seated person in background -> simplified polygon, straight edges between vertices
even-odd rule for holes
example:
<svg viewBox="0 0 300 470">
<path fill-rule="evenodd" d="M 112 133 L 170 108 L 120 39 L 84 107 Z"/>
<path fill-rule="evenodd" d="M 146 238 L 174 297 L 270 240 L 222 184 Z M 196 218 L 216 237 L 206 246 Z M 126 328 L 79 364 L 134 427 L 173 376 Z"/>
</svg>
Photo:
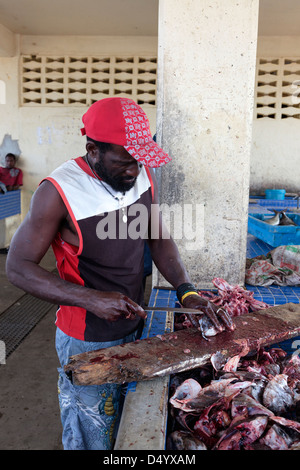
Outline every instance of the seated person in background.
<svg viewBox="0 0 300 470">
<path fill-rule="evenodd" d="M 23 185 L 23 174 L 21 169 L 15 167 L 16 161 L 16 157 L 13 153 L 8 153 L 5 158 L 5 167 L 0 167 L 0 182 L 6 186 L 7 191 L 15 190 L 19 189 L 19 187 Z"/>
</svg>

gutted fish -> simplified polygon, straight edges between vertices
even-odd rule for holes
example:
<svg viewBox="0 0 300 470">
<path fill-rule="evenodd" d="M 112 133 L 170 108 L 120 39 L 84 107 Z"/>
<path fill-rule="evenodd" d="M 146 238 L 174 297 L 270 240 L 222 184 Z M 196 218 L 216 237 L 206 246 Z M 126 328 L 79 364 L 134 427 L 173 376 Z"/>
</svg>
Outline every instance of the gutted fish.
<svg viewBox="0 0 300 470">
<path fill-rule="evenodd" d="M 198 395 L 202 389 L 201 385 L 195 380 L 193 379 L 187 379 L 177 388 L 174 394 L 170 399 L 170 403 L 176 408 L 184 409 L 185 407 L 185 403 L 198 396 Z"/>
<path fill-rule="evenodd" d="M 185 431 L 185 435 L 177 434 L 172 435 L 171 449 L 194 450 L 198 444 L 197 438 L 201 442 L 199 450 L 204 446 L 209 450 L 300 450 L 300 357 L 297 353 L 289 357 L 281 348 L 261 348 L 257 351 L 248 351 L 247 343 L 240 354 L 227 360 L 219 350 L 211 358 L 211 362 L 204 367 L 204 376 L 201 367 L 191 372 L 200 383 L 194 384 L 183 376 L 172 398 L 175 404 L 171 407 L 169 418 L 174 418 L 173 425 L 168 428 L 172 434 L 176 431 Z M 186 438 L 189 434 L 191 442 Z"/>
<path fill-rule="evenodd" d="M 297 422 L 293 420 L 287 419 L 283 417 L 277 416 L 272 416 L 272 421 L 273 421 L 281 425 L 281 426 L 285 426 L 298 432 L 299 434 L 300 432 L 300 423 Z"/>
<path fill-rule="evenodd" d="M 199 290 L 198 294 L 202 297 L 218 306 L 218 308 L 222 308 L 228 312 L 232 318 L 234 317 L 246 314 L 250 312 L 257 311 L 269 307 L 266 303 L 253 298 L 254 293 L 246 290 L 239 285 L 231 286 L 228 282 L 221 278 L 215 278 L 211 281 L 218 290 L 218 294 L 215 294 L 210 291 Z"/>
<path fill-rule="evenodd" d="M 210 448 L 211 448 L 217 443 L 219 434 L 225 429 L 228 428 L 231 422 L 231 418 L 228 412 L 230 405 L 230 400 L 223 397 L 217 401 L 213 404 L 204 410 L 200 415 L 194 426 L 194 431 L 205 444 Z"/>
<path fill-rule="evenodd" d="M 217 450 L 241 450 L 246 446 L 251 444 L 261 437 L 265 430 L 268 422 L 268 416 L 258 416 L 252 419 L 247 419 L 237 423 L 237 424 L 228 428 L 216 445 L 214 449 Z"/>
<path fill-rule="evenodd" d="M 272 411 L 262 405 L 256 400 L 250 396 L 245 394 L 246 393 L 241 393 L 234 398 L 232 402 L 231 414 L 232 418 L 236 418 L 238 416 L 244 416 L 245 418 L 257 415 L 273 416 L 274 414 Z"/>
<path fill-rule="evenodd" d="M 288 411 L 294 404 L 294 395 L 292 391 L 289 387 L 287 383 L 288 376 L 284 374 L 278 374 L 271 380 L 267 384 L 263 394 L 263 404 L 272 411 L 276 414 L 282 414 Z"/>
<path fill-rule="evenodd" d="M 236 392 L 240 393 L 240 390 L 251 387 L 252 382 L 248 381 L 237 381 L 235 377 L 226 379 L 213 381 L 212 380 L 211 384 L 205 387 L 193 398 L 181 401 L 181 403 L 177 401 L 178 407 L 187 412 L 200 412 L 206 407 L 210 406 L 223 397 L 228 397 L 232 396 Z"/>
<path fill-rule="evenodd" d="M 185 328 L 196 328 L 200 330 L 204 339 L 206 339 L 209 337 L 217 335 L 220 331 L 216 329 L 210 320 L 206 315 L 189 314 L 185 314 L 184 317 L 184 321 L 182 321 L 182 326 Z M 222 331 L 226 328 L 221 327 L 221 332 Z"/>
<path fill-rule="evenodd" d="M 273 450 L 288 450 L 289 446 L 292 444 L 292 440 L 284 430 L 279 426 L 275 424 L 267 431 L 267 432 L 265 436 L 260 439 L 260 443 L 264 444 Z"/>
<path fill-rule="evenodd" d="M 216 372 L 222 370 L 227 361 L 227 358 L 219 351 L 218 351 L 212 355 L 210 359 L 212 365 Z"/>
<path fill-rule="evenodd" d="M 185 431 L 175 431 L 168 436 L 167 445 L 167 450 L 207 450 L 207 448 L 203 442 L 198 438 L 190 433 Z"/>
<path fill-rule="evenodd" d="M 205 315 L 199 319 L 199 327 L 203 337 L 206 339 L 208 337 L 214 336 L 221 332 L 219 331 L 221 330 L 217 330 L 207 316 Z M 223 331 L 226 328 L 222 328 Z"/>
</svg>

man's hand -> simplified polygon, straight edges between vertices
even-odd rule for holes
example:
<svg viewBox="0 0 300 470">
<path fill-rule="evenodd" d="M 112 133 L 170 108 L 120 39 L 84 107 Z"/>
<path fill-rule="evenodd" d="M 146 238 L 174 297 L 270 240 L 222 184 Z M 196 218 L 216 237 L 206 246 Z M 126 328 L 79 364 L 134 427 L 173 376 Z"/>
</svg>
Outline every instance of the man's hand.
<svg viewBox="0 0 300 470">
<path fill-rule="evenodd" d="M 200 296 L 196 295 L 190 295 L 184 299 L 183 303 L 184 307 L 191 308 L 195 308 L 201 310 L 202 313 L 208 317 L 210 321 L 217 330 L 221 332 L 225 329 L 232 331 L 235 329 L 235 325 L 230 315 L 223 309 L 204 299 Z"/>
<path fill-rule="evenodd" d="M 147 315 L 143 308 L 141 307 L 126 296 L 117 292 L 108 292 L 90 291 L 88 310 L 90 311 L 100 318 L 112 322 L 122 319 L 134 320 L 138 316 L 146 320 Z"/>
</svg>

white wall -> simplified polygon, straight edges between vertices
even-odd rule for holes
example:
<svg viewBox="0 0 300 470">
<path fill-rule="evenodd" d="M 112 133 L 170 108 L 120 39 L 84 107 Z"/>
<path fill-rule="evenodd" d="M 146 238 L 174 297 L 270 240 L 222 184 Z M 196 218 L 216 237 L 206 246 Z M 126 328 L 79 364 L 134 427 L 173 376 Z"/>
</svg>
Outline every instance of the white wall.
<svg viewBox="0 0 300 470">
<path fill-rule="evenodd" d="M 262 122 L 254 121 L 253 126 L 253 134 L 251 164 L 251 185 L 250 189 L 252 194 L 264 194 L 264 189 L 286 189 L 286 191 L 291 193 L 300 192 L 300 121 L 288 119 L 283 122 L 278 121 L 270 122 L 266 121 Z"/>
<path fill-rule="evenodd" d="M 129 55 L 134 54 L 157 55 L 157 38 L 151 37 L 112 37 L 61 37 L 21 36 L 18 40 L 18 55 L 11 57 L 0 57 L 0 80 L 4 80 L 6 92 L 5 103 L 1 98 L 0 143 L 6 134 L 18 142 L 21 152 L 19 164 L 24 171 L 24 187 L 22 195 L 23 216 L 27 212 L 32 194 L 40 180 L 62 161 L 84 153 L 84 142 L 80 134 L 81 118 L 86 109 L 80 106 L 60 107 L 19 107 L 20 92 L 19 83 L 19 70 L 20 54 L 38 54 L 47 55 L 70 54 L 82 55 L 91 54 L 110 54 Z M 250 183 L 251 191 L 260 192 L 267 186 L 284 187 L 289 191 L 299 191 L 300 120 L 296 119 L 278 120 L 265 119 L 259 120 L 254 118 L 253 127 Z M 300 57 L 300 37 L 260 37 L 258 41 L 257 57 Z M 156 108 L 143 107 L 149 116 L 153 134 L 156 129 Z"/>
<path fill-rule="evenodd" d="M 61 163 L 68 159 L 85 154 L 85 138 L 81 136 L 82 116 L 89 107 L 80 105 L 46 106 L 41 105 L 31 106 L 21 106 L 21 84 L 19 79 L 21 63 L 20 55 L 29 55 L 33 54 L 45 56 L 74 55 L 78 57 L 112 55 L 123 57 L 134 55 L 148 56 L 150 55 L 157 56 L 157 37 L 83 37 L 22 36 L 19 38 L 18 55 L 8 58 L 0 57 L 0 79 L 5 82 L 6 91 L 5 104 L 0 104 L 1 113 L 2 117 L 0 121 L 0 136 L 9 135 L 19 146 L 21 153 L 18 163 L 24 173 L 24 186 L 22 192 L 22 218 L 27 213 L 32 195 L 40 181 Z M 156 109 L 152 106 L 142 105 L 148 116 L 153 134 L 156 130 Z M 2 157 L 0 146 L 0 158 Z"/>
<path fill-rule="evenodd" d="M 263 108 L 255 108 L 254 113 L 251 160 L 250 189 L 252 194 L 263 194 L 266 188 L 285 189 L 289 192 L 300 192 L 300 115 L 299 102 L 300 66 L 300 37 L 294 36 L 288 37 L 284 36 L 268 37 L 259 37 L 257 53 L 257 59 L 270 59 L 279 60 L 279 65 L 270 65 L 269 71 L 273 73 L 266 78 L 266 75 L 257 75 L 256 80 L 268 80 L 275 85 L 260 88 L 269 93 L 274 89 L 276 97 L 264 97 L 266 103 L 274 104 L 275 108 L 264 107 L 262 112 L 275 113 L 275 118 L 267 118 L 257 119 L 255 114 Z M 286 59 L 294 60 L 293 67 L 285 66 Z M 297 117 L 281 118 L 282 113 Z M 261 98 L 256 97 L 256 105 Z M 282 104 L 290 106 L 282 109 Z"/>
</svg>

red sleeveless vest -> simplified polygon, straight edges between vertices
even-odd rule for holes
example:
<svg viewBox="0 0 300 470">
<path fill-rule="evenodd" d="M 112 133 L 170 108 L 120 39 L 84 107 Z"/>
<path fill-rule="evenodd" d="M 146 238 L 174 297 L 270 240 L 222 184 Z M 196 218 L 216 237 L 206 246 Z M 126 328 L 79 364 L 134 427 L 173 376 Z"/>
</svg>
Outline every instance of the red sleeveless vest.
<svg viewBox="0 0 300 470">
<path fill-rule="evenodd" d="M 140 215 L 136 209 L 143 209 L 144 220 L 147 213 L 147 225 L 150 215 L 153 192 L 152 180 L 149 171 L 145 167 L 141 170 L 134 187 L 125 194 L 124 205 L 127 212 L 127 223 L 122 220 L 122 213 L 119 204 L 108 192 L 95 177 L 82 157 L 68 161 L 52 172 L 46 179 L 53 183 L 63 200 L 75 226 L 79 237 L 79 248 L 65 242 L 58 233 L 52 245 L 57 262 L 57 267 L 60 277 L 67 281 L 101 291 L 116 291 L 124 294 L 140 305 L 143 303 L 143 294 L 142 281 L 143 277 L 144 227 L 139 236 L 138 225 Z M 122 319 L 115 322 L 109 322 L 100 318 L 83 308 L 68 306 L 59 306 L 57 313 L 56 324 L 64 333 L 75 338 L 87 341 L 112 341 L 124 337 L 137 329 L 141 319 L 131 320 Z M 111 187 L 107 186 L 113 194 L 118 195 Z"/>
</svg>

